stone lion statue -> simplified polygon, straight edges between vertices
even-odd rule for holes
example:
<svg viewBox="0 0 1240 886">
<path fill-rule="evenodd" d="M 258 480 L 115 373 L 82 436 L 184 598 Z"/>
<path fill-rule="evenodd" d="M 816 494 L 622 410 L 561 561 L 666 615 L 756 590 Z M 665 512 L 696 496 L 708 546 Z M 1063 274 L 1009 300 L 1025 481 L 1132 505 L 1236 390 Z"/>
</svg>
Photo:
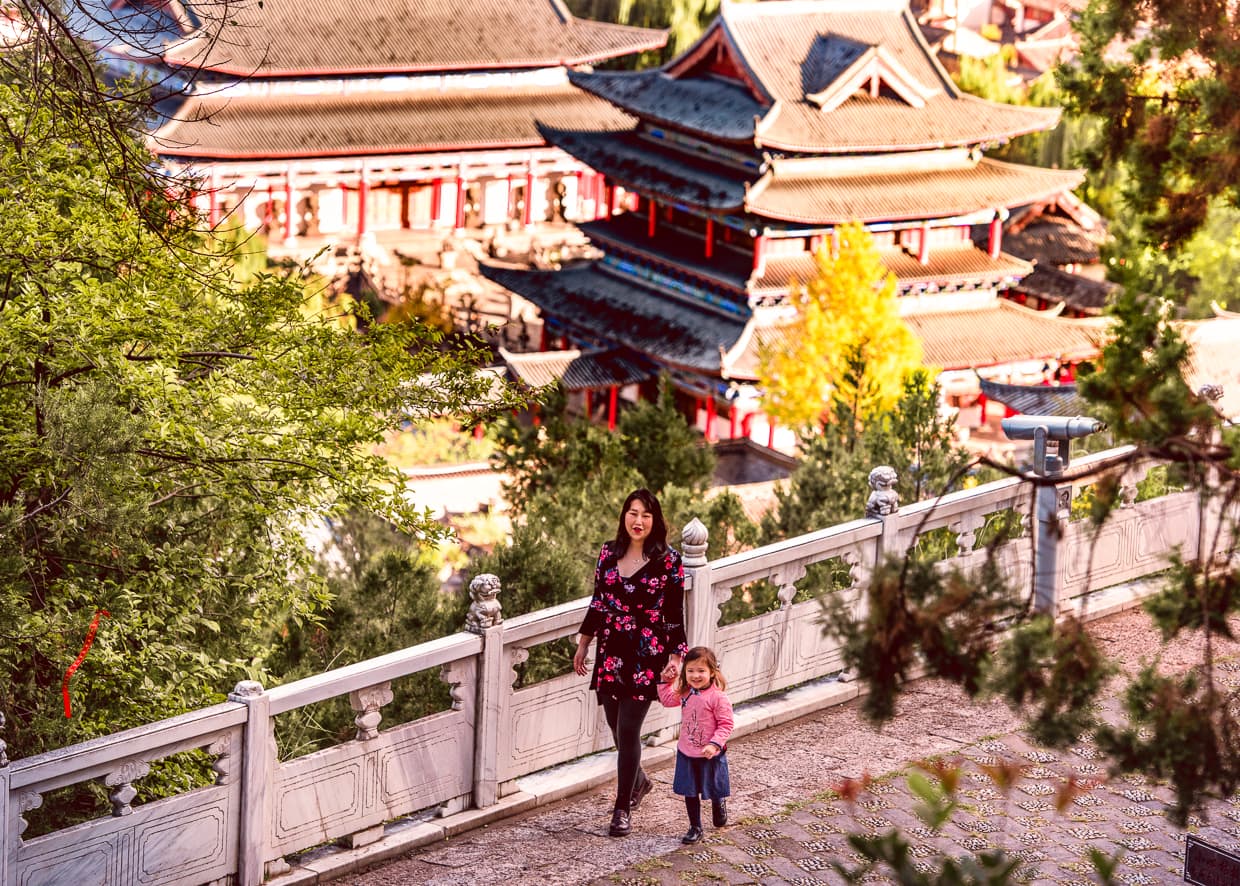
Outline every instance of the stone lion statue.
<svg viewBox="0 0 1240 886">
<path fill-rule="evenodd" d="M 470 583 L 471 604 L 466 619 L 466 629 L 479 634 L 502 621 L 501 607 L 498 597 L 501 588 L 499 579 L 495 574 L 484 573 L 475 577 Z"/>
<path fill-rule="evenodd" d="M 868 482 L 872 491 L 866 505 L 866 516 L 871 518 L 887 516 L 898 512 L 898 495 L 895 488 L 898 478 L 897 472 L 891 466 L 878 466 L 871 471 L 868 478 Z"/>
</svg>

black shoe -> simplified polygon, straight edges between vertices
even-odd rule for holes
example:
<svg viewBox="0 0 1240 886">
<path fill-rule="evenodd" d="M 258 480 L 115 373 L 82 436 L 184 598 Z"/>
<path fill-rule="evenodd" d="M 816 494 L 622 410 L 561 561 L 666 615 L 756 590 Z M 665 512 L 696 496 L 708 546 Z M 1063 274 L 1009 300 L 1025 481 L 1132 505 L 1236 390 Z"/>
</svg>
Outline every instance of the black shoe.
<svg viewBox="0 0 1240 886">
<path fill-rule="evenodd" d="M 631 821 L 629 811 L 621 809 L 614 809 L 612 818 L 609 829 L 609 835 L 613 837 L 626 836 L 631 832 Z"/>
<path fill-rule="evenodd" d="M 636 809 L 644 797 L 652 791 L 653 787 L 653 782 L 648 778 L 644 778 L 642 782 L 634 789 L 631 798 L 631 809 Z"/>
<path fill-rule="evenodd" d="M 701 828 L 696 826 L 691 826 L 682 838 L 682 844 L 695 844 L 701 842 L 703 838 L 703 832 Z"/>
<path fill-rule="evenodd" d="M 713 824 L 716 828 L 721 827 L 727 824 L 727 806 L 726 799 L 722 799 L 712 801 L 712 818 Z"/>
</svg>

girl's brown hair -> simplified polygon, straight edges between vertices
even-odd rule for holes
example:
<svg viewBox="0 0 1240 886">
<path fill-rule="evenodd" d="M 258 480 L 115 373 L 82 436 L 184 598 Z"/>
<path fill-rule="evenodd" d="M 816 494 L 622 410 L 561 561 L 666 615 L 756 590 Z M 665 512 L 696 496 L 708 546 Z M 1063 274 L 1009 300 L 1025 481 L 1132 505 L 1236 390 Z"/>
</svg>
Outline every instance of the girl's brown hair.
<svg viewBox="0 0 1240 886">
<path fill-rule="evenodd" d="M 727 681 L 720 669 L 716 655 L 711 648 L 703 646 L 698 646 L 689 649 L 683 657 L 677 684 L 677 692 L 686 693 L 689 689 L 686 677 L 686 668 L 691 662 L 702 661 L 710 671 L 713 684 L 722 691 L 726 689 Z"/>
</svg>

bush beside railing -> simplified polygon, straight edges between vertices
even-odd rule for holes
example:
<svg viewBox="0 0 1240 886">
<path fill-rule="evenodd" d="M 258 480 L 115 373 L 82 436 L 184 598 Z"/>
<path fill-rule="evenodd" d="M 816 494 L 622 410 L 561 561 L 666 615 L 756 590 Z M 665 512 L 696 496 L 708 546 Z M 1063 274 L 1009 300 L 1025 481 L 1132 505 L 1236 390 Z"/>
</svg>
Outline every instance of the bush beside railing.
<svg viewBox="0 0 1240 886">
<path fill-rule="evenodd" d="M 337 839 L 359 846 L 382 837 L 383 822 L 433 807 L 445 814 L 493 805 L 524 775 L 609 747 L 612 741 L 586 681 L 570 673 L 514 690 L 515 669 L 532 647 L 575 634 L 589 601 L 583 599 L 505 621 L 499 617 L 493 576 L 479 576 L 471 585 L 470 630 L 268 690 L 243 681 L 223 704 L 9 764 L 0 748 L 0 886 L 233 882 L 251 886 L 287 868 L 283 856 Z M 987 553 L 976 542 L 988 518 L 1010 509 L 1023 515 L 1021 535 L 998 542 L 995 552 L 1014 581 L 1029 586 L 1033 561 L 1030 485 L 1011 478 L 707 563 L 705 529 L 695 520 L 683 531 L 687 619 L 691 643 L 715 646 L 727 668 L 733 700 L 740 702 L 840 671 L 844 664 L 837 642 L 823 637 L 817 600 L 797 601 L 798 584 L 830 564 L 848 580 L 832 592 L 846 595 L 859 612 L 870 572 L 886 555 L 904 553 L 921 536 L 940 529 L 954 536 L 957 550 L 941 566 L 974 568 Z M 1134 490 L 1144 471 L 1130 469 L 1123 480 L 1125 507 L 1098 533 L 1066 518 L 1073 484 L 1060 488 L 1063 546 L 1059 560 L 1058 609 L 1089 613 L 1091 591 L 1161 570 L 1178 545 L 1187 557 L 1195 554 L 1199 519 L 1196 495 L 1185 491 L 1138 503 Z M 299 758 L 280 762 L 275 745 L 274 716 L 346 694 L 356 714 L 355 739 Z M 23 841 L 24 815 L 39 806 L 48 791 L 93 779 L 105 782 L 114 815 Z M 205 749 L 214 759 L 216 784 L 136 807 L 133 782 L 145 775 L 151 762 L 191 749 Z M 437 668 L 451 690 L 453 709 L 380 730 L 383 706 L 392 700 L 392 680 Z M 758 580 L 778 587 L 779 609 L 720 627 L 720 606 Z M 650 732 L 674 727 L 676 712 L 655 707 L 646 723 Z M 1127 453 L 1114 451 L 1089 457 L 1098 466 Z"/>
</svg>

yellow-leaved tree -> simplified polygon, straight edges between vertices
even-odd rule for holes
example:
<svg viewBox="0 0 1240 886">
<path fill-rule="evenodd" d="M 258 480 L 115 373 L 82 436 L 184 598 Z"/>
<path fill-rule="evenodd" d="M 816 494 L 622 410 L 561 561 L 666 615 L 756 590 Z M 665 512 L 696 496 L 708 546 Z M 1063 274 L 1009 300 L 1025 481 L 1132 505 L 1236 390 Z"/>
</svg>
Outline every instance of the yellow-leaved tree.
<svg viewBox="0 0 1240 886">
<path fill-rule="evenodd" d="M 898 314 L 895 277 L 884 267 L 871 235 L 862 224 L 854 222 L 838 227 L 834 245 L 829 240 L 815 255 L 817 275 L 804 285 L 794 281 L 789 298 L 797 313 L 778 335 L 766 337 L 760 349 L 759 379 L 764 391 L 764 409 L 775 421 L 803 432 L 834 419 L 841 405 L 857 422 L 894 405 L 901 393 L 904 374 L 921 366 L 921 344 Z"/>
</svg>

